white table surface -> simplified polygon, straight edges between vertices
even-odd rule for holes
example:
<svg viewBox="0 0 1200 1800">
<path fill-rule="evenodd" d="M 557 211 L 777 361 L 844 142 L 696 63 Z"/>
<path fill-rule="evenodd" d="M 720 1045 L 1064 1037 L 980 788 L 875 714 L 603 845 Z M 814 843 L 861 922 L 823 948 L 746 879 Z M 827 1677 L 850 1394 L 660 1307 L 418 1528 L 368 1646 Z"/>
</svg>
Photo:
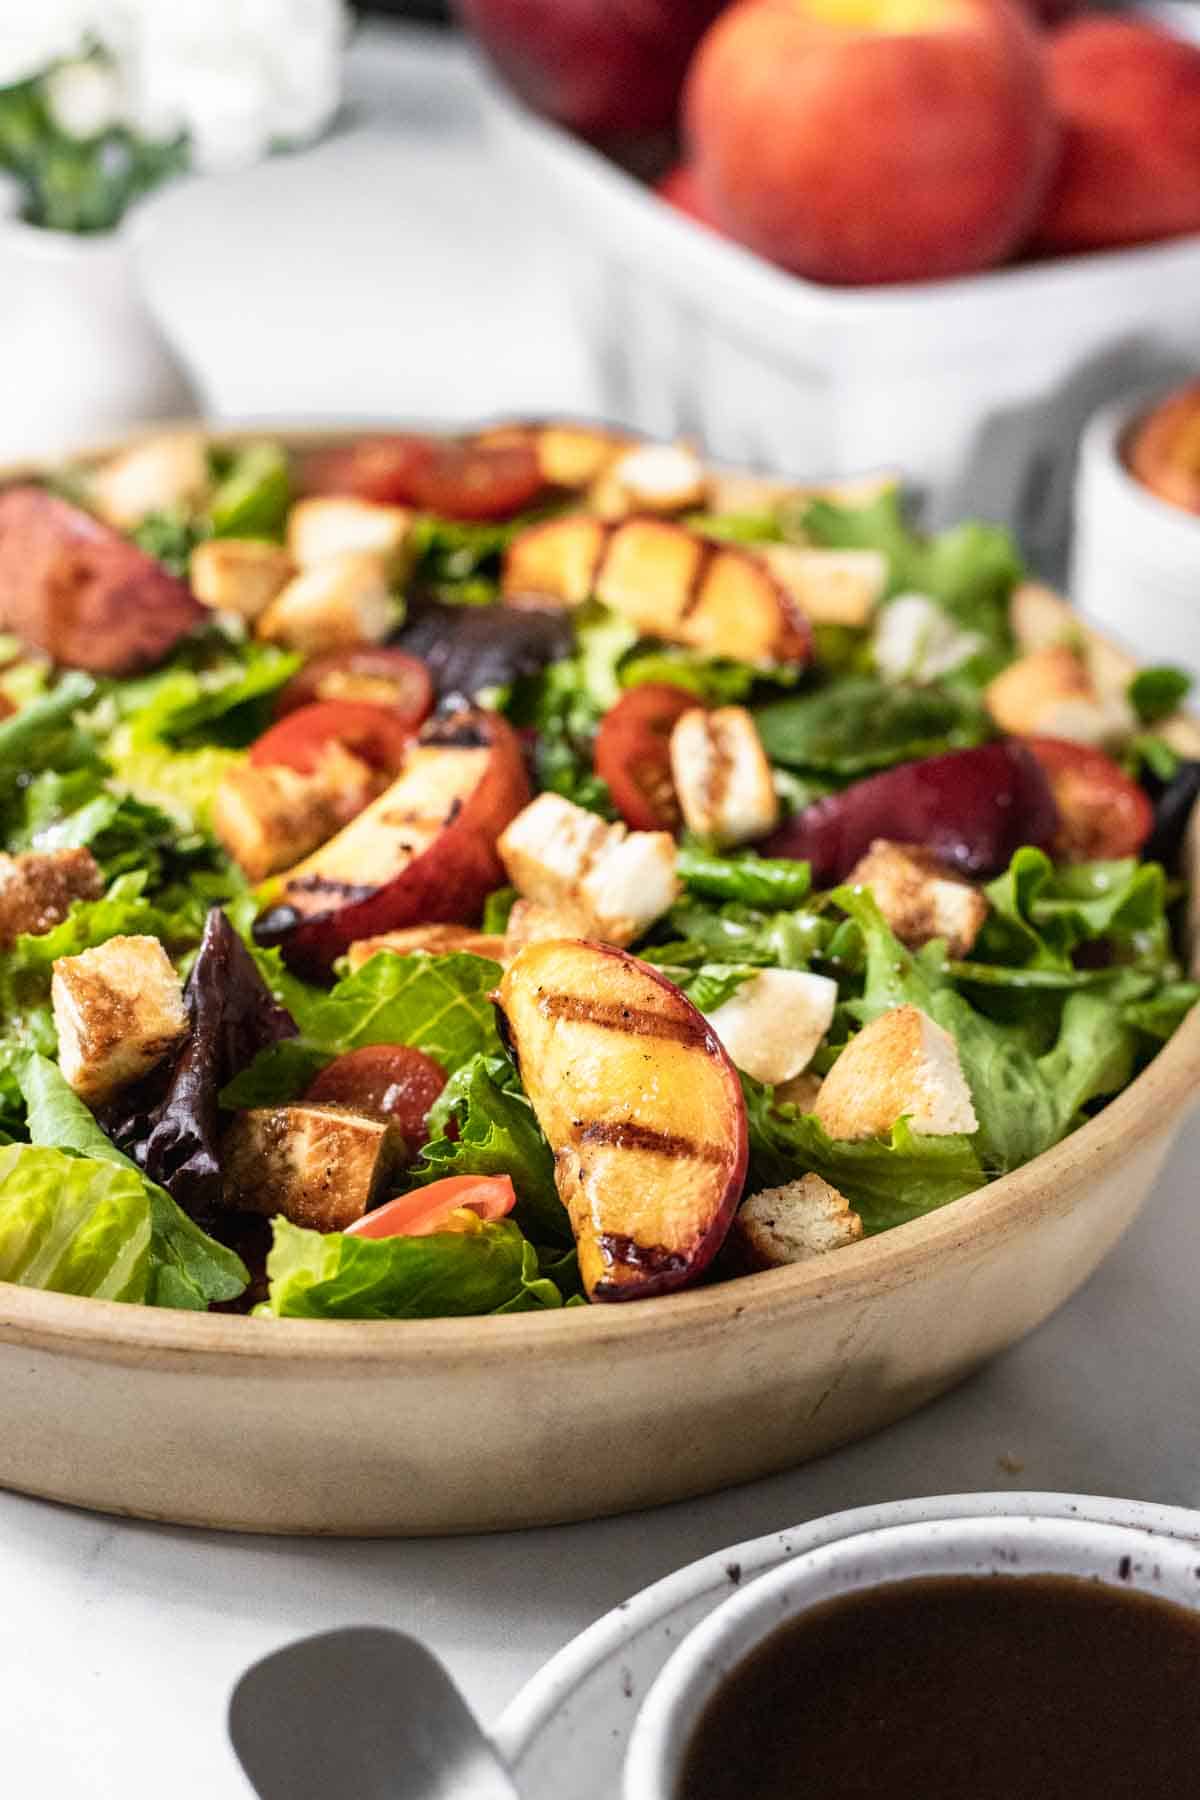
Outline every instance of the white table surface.
<svg viewBox="0 0 1200 1800">
<path fill-rule="evenodd" d="M 428 1542 L 345 1543 L 228 1537 L 101 1518 L 0 1494 L 0 1765 L 6 1794 L 215 1800 L 248 1792 L 226 1740 L 224 1717 L 230 1685 L 250 1660 L 298 1634 L 351 1622 L 393 1623 L 418 1633 L 442 1656 L 480 1714 L 490 1720 L 549 1655 L 616 1602 L 699 1554 L 854 1503 L 977 1489 L 1063 1489 L 1200 1505 L 1200 1221 L 1200 1120 L 1182 1138 L 1147 1213 L 1084 1292 L 1041 1331 L 953 1395 L 877 1438 L 790 1475 L 653 1514 L 521 1535 Z M 229 413 L 439 412 L 589 405 L 588 371 L 561 288 L 561 255 L 507 191 L 477 132 L 469 74 L 457 57 L 418 39 L 372 37 L 354 55 L 361 124 L 302 164 L 278 164 L 224 188 L 216 216 L 200 188 L 178 197 L 178 229 L 165 213 L 151 255 L 157 299 L 172 310 L 215 409 Z M 331 326 L 312 291 L 273 320 L 228 296 L 220 241 L 256 258 L 255 280 L 298 290 L 304 269 L 319 271 L 323 242 L 364 261 L 363 333 Z M 280 201 L 267 233 L 255 203 L 263 182 Z M 400 244 L 414 265 L 411 282 L 398 281 Z M 378 359 L 385 328 L 395 354 Z"/>
</svg>

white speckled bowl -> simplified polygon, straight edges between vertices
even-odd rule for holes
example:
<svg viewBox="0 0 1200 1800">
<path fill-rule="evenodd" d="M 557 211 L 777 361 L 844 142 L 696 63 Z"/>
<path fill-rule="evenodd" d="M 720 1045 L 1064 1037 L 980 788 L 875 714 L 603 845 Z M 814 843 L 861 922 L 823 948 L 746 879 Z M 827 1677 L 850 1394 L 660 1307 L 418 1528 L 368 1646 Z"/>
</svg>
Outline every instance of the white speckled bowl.
<svg viewBox="0 0 1200 1800">
<path fill-rule="evenodd" d="M 817 1605 L 843 1595 L 892 1583 L 932 1576 L 1058 1575 L 1102 1583 L 1119 1591 L 1135 1590 L 1200 1612 L 1200 1574 L 1195 1543 L 1108 1523 L 1012 1515 L 993 1518 L 964 1518 L 885 1527 L 814 1549 L 768 1573 L 715 1609 L 680 1645 L 651 1689 L 634 1725 L 624 1771 L 623 1800 L 673 1800 L 693 1728 L 726 1677 L 778 1629 Z"/>
</svg>

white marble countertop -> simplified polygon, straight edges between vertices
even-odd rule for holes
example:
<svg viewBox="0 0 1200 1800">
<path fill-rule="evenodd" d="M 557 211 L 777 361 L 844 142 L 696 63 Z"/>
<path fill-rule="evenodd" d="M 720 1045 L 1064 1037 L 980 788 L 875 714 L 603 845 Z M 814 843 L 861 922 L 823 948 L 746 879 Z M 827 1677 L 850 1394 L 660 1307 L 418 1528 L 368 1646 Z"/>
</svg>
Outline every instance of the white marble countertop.
<svg viewBox="0 0 1200 1800">
<path fill-rule="evenodd" d="M 1085 1291 L 1041 1331 L 953 1395 L 877 1438 L 787 1476 L 649 1515 L 514 1536 L 431 1542 L 344 1543 L 227 1537 L 101 1518 L 0 1494 L 0 1761 L 6 1793 L 144 1800 L 215 1800 L 248 1792 L 225 1736 L 229 1689 L 249 1660 L 296 1635 L 349 1622 L 391 1623 L 418 1633 L 442 1656 L 480 1714 L 490 1720 L 551 1653 L 617 1601 L 698 1555 L 854 1503 L 977 1489 L 1061 1489 L 1200 1505 L 1200 1211 L 1195 1200 L 1200 1120 L 1183 1136 L 1146 1214 Z M 298 165 L 274 164 L 214 198 L 198 188 L 179 196 L 151 254 L 159 301 L 173 308 L 215 410 L 229 413 L 472 413 L 492 407 L 588 406 L 589 374 L 557 275 L 561 258 L 489 163 L 472 108 L 469 72 L 448 48 L 375 37 L 355 52 L 359 125 L 308 159 L 307 206 L 276 205 L 269 233 L 245 194 L 295 195 Z M 257 280 L 297 289 L 321 239 L 364 261 L 362 317 L 322 322 L 319 281 L 285 317 L 248 316 L 218 299 L 229 258 L 214 262 L 215 216 L 227 253 L 256 261 Z M 393 355 L 379 357 L 385 326 Z"/>
</svg>

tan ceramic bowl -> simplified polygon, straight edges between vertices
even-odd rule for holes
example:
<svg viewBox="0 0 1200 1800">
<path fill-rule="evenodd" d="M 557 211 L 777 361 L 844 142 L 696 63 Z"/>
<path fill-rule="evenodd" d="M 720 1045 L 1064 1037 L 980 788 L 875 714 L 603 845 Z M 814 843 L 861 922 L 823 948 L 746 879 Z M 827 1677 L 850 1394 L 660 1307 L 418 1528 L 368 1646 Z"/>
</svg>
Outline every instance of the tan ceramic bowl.
<svg viewBox="0 0 1200 1800">
<path fill-rule="evenodd" d="M 176 1313 L 0 1286 L 0 1485 L 92 1508 L 225 1529 L 351 1535 L 430 1534 L 497 1529 L 586 1518 L 694 1495 L 794 1465 L 897 1419 L 948 1388 L 1045 1319 L 1091 1274 L 1144 1204 L 1200 1082 L 1200 1009 L 1134 1084 L 1085 1127 L 1023 1169 L 930 1216 L 811 1263 L 635 1305 L 463 1321 L 318 1323 Z"/>
</svg>

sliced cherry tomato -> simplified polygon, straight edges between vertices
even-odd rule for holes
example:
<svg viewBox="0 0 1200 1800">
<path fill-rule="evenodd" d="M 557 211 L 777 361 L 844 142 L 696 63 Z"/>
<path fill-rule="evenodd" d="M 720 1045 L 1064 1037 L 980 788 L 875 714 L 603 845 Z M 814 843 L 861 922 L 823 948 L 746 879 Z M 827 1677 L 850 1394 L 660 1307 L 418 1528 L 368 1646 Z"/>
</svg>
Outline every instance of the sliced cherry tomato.
<svg viewBox="0 0 1200 1800">
<path fill-rule="evenodd" d="M 594 751 L 594 771 L 606 782 L 618 812 L 632 830 L 675 830 L 682 819 L 672 777 L 669 747 L 671 732 L 678 719 L 701 703 L 694 694 L 668 683 L 649 683 L 628 689 L 604 717 L 597 735 Z"/>
<path fill-rule="evenodd" d="M 306 492 L 350 494 L 362 499 L 387 504 L 413 504 L 413 474 L 432 459 L 438 450 L 437 439 L 417 434 L 393 434 L 365 437 L 349 445 L 313 452 L 303 464 L 301 483 Z"/>
<path fill-rule="evenodd" d="M 427 1140 L 427 1115 L 446 1084 L 446 1073 L 436 1060 L 417 1049 L 406 1046 L 383 1044 L 363 1047 L 335 1058 L 311 1082 L 303 1098 L 309 1101 L 347 1106 L 370 1116 L 395 1120 L 414 1156 Z"/>
<path fill-rule="evenodd" d="M 1153 809 L 1147 794 L 1108 756 L 1100 750 L 1069 741 L 1045 737 L 1022 738 L 1049 778 L 1059 815 L 1058 829 L 1050 853 L 1062 861 L 1082 861 L 1117 859 L 1138 855 L 1153 828 Z"/>
<path fill-rule="evenodd" d="M 324 701 L 298 708 L 267 731 L 252 746 L 248 756 L 254 766 L 285 765 L 305 774 L 313 774 L 327 746 L 335 740 L 378 772 L 389 776 L 401 768 L 412 733 L 402 718 L 387 707 L 347 701 Z"/>
<path fill-rule="evenodd" d="M 407 728 L 415 730 L 433 710 L 434 690 L 430 672 L 421 660 L 402 651 L 372 646 L 327 652 L 312 658 L 281 690 L 275 702 L 275 717 L 282 718 L 303 706 L 325 701 L 362 703 L 387 707 Z"/>
<path fill-rule="evenodd" d="M 346 1234 L 374 1238 L 398 1236 L 424 1236 L 448 1230 L 462 1229 L 453 1218 L 456 1213 L 471 1212 L 486 1223 L 496 1222 L 510 1213 L 517 1200 L 511 1177 L 455 1176 L 442 1179 L 384 1204 L 353 1223 Z"/>
<path fill-rule="evenodd" d="M 534 443 L 482 444 L 463 441 L 440 444 L 433 456 L 413 472 L 411 502 L 432 513 L 449 518 L 470 521 L 502 520 L 517 514 L 537 499 L 546 486 Z"/>
</svg>

